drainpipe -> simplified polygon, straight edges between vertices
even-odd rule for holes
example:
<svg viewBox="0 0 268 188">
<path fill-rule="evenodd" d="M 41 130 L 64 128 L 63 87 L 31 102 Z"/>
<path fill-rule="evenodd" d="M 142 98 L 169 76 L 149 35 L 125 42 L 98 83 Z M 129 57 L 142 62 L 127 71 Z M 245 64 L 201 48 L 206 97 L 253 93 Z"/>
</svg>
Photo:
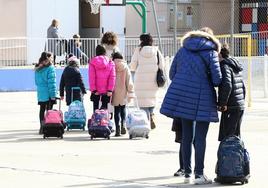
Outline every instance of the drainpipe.
<svg viewBox="0 0 268 188">
<path fill-rule="evenodd" d="M 142 33 L 146 33 L 147 31 L 147 9 L 145 4 L 143 4 L 145 3 L 141 1 L 127 0 L 126 0 L 126 4 L 128 5 L 132 5 L 132 6 L 136 11 L 138 14 L 142 19 Z M 140 7 L 142 12 L 140 12 L 140 10 L 135 6 L 139 6 Z"/>
</svg>

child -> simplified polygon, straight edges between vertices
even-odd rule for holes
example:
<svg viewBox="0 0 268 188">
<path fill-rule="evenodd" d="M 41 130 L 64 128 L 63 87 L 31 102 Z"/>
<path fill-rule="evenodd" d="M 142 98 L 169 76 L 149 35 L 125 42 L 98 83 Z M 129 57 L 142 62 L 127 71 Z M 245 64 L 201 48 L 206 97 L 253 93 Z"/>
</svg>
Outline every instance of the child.
<svg viewBox="0 0 268 188">
<path fill-rule="evenodd" d="M 183 164 L 182 147 L 181 143 L 182 139 L 182 123 L 180 118 L 174 118 L 173 120 L 172 127 L 172 131 L 176 132 L 175 133 L 175 141 L 176 143 L 180 143 L 179 156 L 179 168 L 174 174 L 174 176 L 178 176 L 180 177 L 184 176 L 184 168 Z"/>
<path fill-rule="evenodd" d="M 61 77 L 60 84 L 60 92 L 61 100 L 65 99 L 64 98 L 64 90 L 65 88 L 66 96 L 66 102 L 67 106 L 69 106 L 71 102 L 75 100 L 80 100 L 80 102 L 82 97 L 81 94 L 82 91 L 82 94 L 86 94 L 86 91 L 81 74 L 78 67 L 79 63 L 79 60 L 75 57 L 77 56 L 69 55 L 70 56 L 68 60 L 68 66 L 65 68 Z M 80 87 L 81 91 L 75 90 L 73 92 L 73 100 L 72 98 L 72 87 Z"/>
<path fill-rule="evenodd" d="M 125 122 L 126 116 L 126 106 L 127 100 L 134 97 L 134 86 L 131 78 L 131 74 L 126 62 L 123 60 L 123 56 L 118 52 L 117 52 L 112 55 L 113 60 L 115 64 L 116 74 L 116 80 L 115 89 L 113 93 L 112 104 L 114 107 L 114 118 L 116 127 L 116 131 L 115 136 L 121 136 L 121 134 L 126 134 Z M 119 122 L 121 119 L 121 126 L 120 128 Z"/>
<path fill-rule="evenodd" d="M 115 66 L 114 62 L 109 59 L 110 58 L 106 56 L 106 51 L 104 47 L 100 45 L 99 44 L 96 48 L 96 55 L 95 57 L 91 59 L 89 67 L 89 79 L 91 95 L 90 99 L 93 101 L 93 110 L 99 109 L 99 101 L 101 100 L 102 104 L 101 109 L 107 109 L 109 103 L 111 99 L 112 93 L 114 89 L 115 83 Z"/>
<path fill-rule="evenodd" d="M 43 134 L 43 131 L 42 126 L 46 110 L 50 110 L 56 102 L 56 96 L 57 92 L 56 87 L 56 75 L 54 66 L 52 65 L 53 57 L 52 53 L 48 52 L 42 52 L 40 59 L 39 57 L 39 61 L 35 66 L 35 84 L 37 87 L 38 106 L 39 104 L 40 106 L 39 117 L 40 121 L 40 125 L 39 134 Z"/>
<path fill-rule="evenodd" d="M 221 49 L 221 51 L 219 55 L 220 59 L 220 63 L 222 75 L 222 81 L 219 87 L 218 106 L 218 110 L 222 112 L 219 134 L 219 141 L 222 141 L 226 137 L 231 135 L 235 135 L 240 137 L 240 128 L 244 112 L 245 104 L 245 88 L 242 75 L 242 66 L 237 60 L 232 57 L 229 57 L 229 48 L 227 44 L 224 44 Z"/>
</svg>

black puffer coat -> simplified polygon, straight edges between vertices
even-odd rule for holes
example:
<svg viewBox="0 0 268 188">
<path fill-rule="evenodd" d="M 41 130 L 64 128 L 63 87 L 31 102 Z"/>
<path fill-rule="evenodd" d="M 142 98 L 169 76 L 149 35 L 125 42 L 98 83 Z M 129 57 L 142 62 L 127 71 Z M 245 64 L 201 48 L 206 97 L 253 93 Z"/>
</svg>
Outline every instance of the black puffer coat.
<svg viewBox="0 0 268 188">
<path fill-rule="evenodd" d="M 81 74 L 78 67 L 69 65 L 65 68 L 61 77 L 60 86 L 60 96 L 64 96 L 64 90 L 65 88 L 66 96 L 66 101 L 67 105 L 70 105 L 72 99 L 71 98 L 72 92 L 71 88 L 74 87 L 80 87 L 83 94 L 86 94 L 86 90 L 83 82 Z M 74 90 L 73 100 L 81 100 L 81 92 L 76 90 L 75 92 Z"/>
<path fill-rule="evenodd" d="M 219 87 L 219 91 L 218 104 L 219 106 L 223 106 L 227 105 L 228 109 L 238 109 L 243 110 L 245 106 L 245 86 L 243 81 L 242 72 L 243 69 L 241 64 L 235 59 L 234 58 L 228 57 L 229 58 L 224 58 L 220 63 L 221 70 L 222 74 L 222 81 Z"/>
</svg>

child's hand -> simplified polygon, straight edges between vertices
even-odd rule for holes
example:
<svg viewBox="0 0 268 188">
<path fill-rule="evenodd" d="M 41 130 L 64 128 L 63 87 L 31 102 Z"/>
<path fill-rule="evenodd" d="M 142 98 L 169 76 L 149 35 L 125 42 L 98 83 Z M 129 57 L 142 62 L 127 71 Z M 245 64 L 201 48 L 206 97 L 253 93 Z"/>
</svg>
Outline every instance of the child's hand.
<svg viewBox="0 0 268 188">
<path fill-rule="evenodd" d="M 60 99 L 63 100 L 64 100 L 64 96 L 61 96 Z"/>
<path fill-rule="evenodd" d="M 110 96 L 108 97 L 112 96 L 112 92 L 108 91 L 110 92 L 107 92 L 107 96 Z"/>
</svg>

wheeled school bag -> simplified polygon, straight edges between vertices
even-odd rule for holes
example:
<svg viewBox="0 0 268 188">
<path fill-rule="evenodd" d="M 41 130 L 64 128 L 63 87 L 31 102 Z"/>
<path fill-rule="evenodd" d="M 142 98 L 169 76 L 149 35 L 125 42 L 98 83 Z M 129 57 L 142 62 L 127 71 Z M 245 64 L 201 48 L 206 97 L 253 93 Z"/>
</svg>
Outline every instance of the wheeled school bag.
<svg viewBox="0 0 268 188">
<path fill-rule="evenodd" d="M 57 137 L 62 139 L 63 137 L 64 132 L 64 128 L 63 115 L 61 110 L 61 102 L 60 98 L 55 98 L 58 99 L 59 99 L 59 110 L 57 110 L 55 109 L 46 111 L 46 112 L 43 125 L 42 124 L 43 132 L 43 137 L 44 139 L 48 137 Z"/>
<path fill-rule="evenodd" d="M 80 87 L 72 87 L 71 90 L 72 88 L 71 104 L 70 104 L 67 112 L 65 112 L 64 117 L 65 123 L 67 127 L 67 131 L 71 130 L 72 129 L 80 129 L 85 130 L 86 120 L 86 114 L 83 102 L 83 99 L 81 99 L 82 101 L 77 100 L 73 101 L 73 94 L 74 90 L 79 90 L 81 93 L 81 91 Z"/>
<path fill-rule="evenodd" d="M 101 138 L 105 138 L 110 139 L 110 135 L 112 132 L 112 122 L 111 122 L 108 110 L 100 109 L 102 110 L 96 110 L 93 114 L 91 118 L 91 119 L 88 120 L 88 132 L 91 136 L 91 139 L 100 137 Z"/>
<path fill-rule="evenodd" d="M 250 176 L 250 166 L 249 155 L 246 149 L 245 149 L 243 141 L 238 137 L 236 136 L 230 136 L 222 140 L 219 146 L 217 156 L 218 156 L 218 160 L 216 166 L 216 172 L 217 176 L 215 179 L 216 182 L 224 184 L 232 184 L 240 182 L 241 184 L 248 183 L 248 180 Z"/>
<path fill-rule="evenodd" d="M 126 125 L 129 135 L 129 139 L 131 139 L 137 137 L 144 137 L 148 139 L 149 137 L 149 133 L 151 129 L 150 127 L 150 123 L 148 119 L 147 115 L 145 111 L 140 109 L 138 106 L 137 98 L 134 98 L 134 102 L 136 106 L 132 107 L 127 106 L 127 110 Z"/>
</svg>

